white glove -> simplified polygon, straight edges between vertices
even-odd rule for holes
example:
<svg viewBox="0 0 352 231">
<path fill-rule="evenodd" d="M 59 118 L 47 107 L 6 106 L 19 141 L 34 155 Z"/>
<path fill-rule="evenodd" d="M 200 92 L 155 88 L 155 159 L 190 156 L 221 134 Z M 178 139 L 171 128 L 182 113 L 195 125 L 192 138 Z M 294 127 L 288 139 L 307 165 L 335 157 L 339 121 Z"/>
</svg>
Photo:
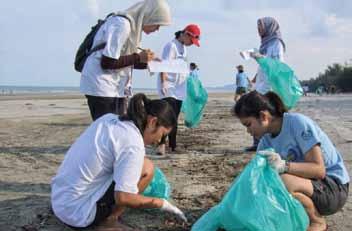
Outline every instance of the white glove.
<svg viewBox="0 0 352 231">
<path fill-rule="evenodd" d="M 167 88 L 167 84 L 165 80 L 163 83 L 162 81 L 162 86 L 161 91 L 164 96 L 166 96 L 168 89 Z"/>
<path fill-rule="evenodd" d="M 285 172 L 286 165 L 286 161 L 280 158 L 282 157 L 279 154 L 272 151 L 259 151 L 258 154 L 265 156 L 269 162 L 270 166 L 276 170 L 279 174 Z"/>
<path fill-rule="evenodd" d="M 167 200 L 163 199 L 163 204 L 161 208 L 161 211 L 164 211 L 172 213 L 176 215 L 180 218 L 185 222 L 187 222 L 187 219 L 182 211 L 175 206 L 168 202 Z"/>
</svg>

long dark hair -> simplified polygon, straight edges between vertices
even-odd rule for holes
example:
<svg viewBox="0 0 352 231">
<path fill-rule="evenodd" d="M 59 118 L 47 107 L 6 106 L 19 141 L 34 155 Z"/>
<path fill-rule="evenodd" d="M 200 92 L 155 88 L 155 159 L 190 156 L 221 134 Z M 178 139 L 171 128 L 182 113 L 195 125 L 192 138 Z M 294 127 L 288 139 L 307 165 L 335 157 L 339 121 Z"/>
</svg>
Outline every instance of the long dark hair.
<svg viewBox="0 0 352 231">
<path fill-rule="evenodd" d="M 278 95 L 273 92 L 269 92 L 264 95 L 257 92 L 257 91 L 253 91 L 244 95 L 239 99 L 234 107 L 233 106 L 232 112 L 237 118 L 251 117 L 260 118 L 260 112 L 266 110 L 272 115 L 276 117 L 283 117 L 283 114 L 288 111 Z"/>
<path fill-rule="evenodd" d="M 140 93 L 133 96 L 130 101 L 128 105 L 127 112 L 126 114 L 119 117 L 121 121 L 132 121 L 137 127 L 140 131 L 142 135 L 146 127 L 148 115 L 157 117 L 157 126 L 163 126 L 168 128 L 175 127 L 177 120 L 173 108 L 166 101 L 158 99 L 152 100 L 147 98 L 145 94 Z"/>
</svg>

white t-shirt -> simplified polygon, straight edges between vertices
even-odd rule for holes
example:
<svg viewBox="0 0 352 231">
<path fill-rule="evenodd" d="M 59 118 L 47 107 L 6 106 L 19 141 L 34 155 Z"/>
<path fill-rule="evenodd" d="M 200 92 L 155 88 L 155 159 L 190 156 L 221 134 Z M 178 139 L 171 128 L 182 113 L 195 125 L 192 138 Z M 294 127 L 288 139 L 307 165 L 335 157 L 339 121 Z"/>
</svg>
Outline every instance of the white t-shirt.
<svg viewBox="0 0 352 231">
<path fill-rule="evenodd" d="M 131 74 L 131 67 L 127 67 L 115 70 L 103 70 L 101 67 L 101 61 L 102 55 L 115 59 L 119 58 L 122 51 L 131 31 L 130 23 L 128 19 L 117 16 L 110 16 L 101 27 L 95 36 L 94 40 L 93 47 L 102 43 L 106 42 L 105 48 L 92 53 L 87 59 L 83 68 L 80 83 L 80 91 L 86 95 L 106 97 L 124 97 L 124 91 L 126 80 Z"/>
<path fill-rule="evenodd" d="M 160 99 L 161 98 L 171 97 L 180 100 L 184 100 L 186 93 L 186 75 L 184 74 L 171 73 L 167 73 L 168 76 L 166 80 L 167 90 L 166 95 L 163 95 L 161 89 L 162 89 L 161 78 L 160 74 L 157 79 L 157 88 Z M 162 59 L 165 60 L 182 59 L 186 60 L 187 54 L 186 50 L 186 46 L 181 43 L 176 39 L 174 39 L 163 47 Z"/>
<path fill-rule="evenodd" d="M 271 90 L 271 86 L 266 75 L 259 66 L 258 68 L 255 86 L 255 90 L 262 94 L 264 94 Z M 271 58 L 280 60 L 282 63 L 284 60 L 283 56 L 284 52 L 284 49 L 282 43 L 278 40 L 277 40 L 270 45 L 267 49 L 266 57 L 270 57 Z"/>
<path fill-rule="evenodd" d="M 137 185 L 140 179 L 144 161 L 145 151 L 143 137 L 133 122 L 127 121 L 120 121 L 117 115 L 111 114 L 106 114 L 91 124 L 74 143 L 70 148 L 66 154 L 64 160 L 59 168 L 56 176 L 52 179 L 51 188 L 51 201 L 53 210 L 56 216 L 66 224 L 77 227 L 86 227 L 92 223 L 96 214 L 96 203 L 104 194 L 113 181 L 115 181 L 115 191 L 137 194 L 138 190 Z"/>
</svg>

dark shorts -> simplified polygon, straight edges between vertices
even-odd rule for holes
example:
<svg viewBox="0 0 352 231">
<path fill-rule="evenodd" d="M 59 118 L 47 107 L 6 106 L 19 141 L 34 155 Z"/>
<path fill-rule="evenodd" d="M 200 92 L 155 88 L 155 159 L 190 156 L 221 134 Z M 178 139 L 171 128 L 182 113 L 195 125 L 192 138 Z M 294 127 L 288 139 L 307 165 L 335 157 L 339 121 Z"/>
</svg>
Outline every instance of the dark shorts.
<svg viewBox="0 0 352 231">
<path fill-rule="evenodd" d="M 322 215 L 330 215 L 335 213 L 343 207 L 348 197 L 349 187 L 348 183 L 343 185 L 339 183 L 336 179 L 327 176 L 321 180 L 312 180 L 313 187 L 313 191 L 312 200 L 319 213 Z"/>
<path fill-rule="evenodd" d="M 244 87 L 237 87 L 236 90 L 236 94 L 245 94 L 247 91 L 248 90 Z"/>
<path fill-rule="evenodd" d="M 96 203 L 96 213 L 95 218 L 91 224 L 86 227 L 75 227 L 70 225 L 66 225 L 75 230 L 82 230 L 93 227 L 94 226 L 99 224 L 103 221 L 111 214 L 115 204 L 114 194 L 115 194 L 114 190 L 115 184 L 115 182 L 112 182 L 112 183 L 109 187 L 105 193 Z"/>
<path fill-rule="evenodd" d="M 93 222 L 90 226 L 92 226 L 97 225 L 103 221 L 111 214 L 113 209 L 115 205 L 115 199 L 114 194 L 115 196 L 115 189 L 114 191 L 115 186 L 115 182 L 112 182 L 112 183 L 109 187 L 105 193 L 96 203 L 97 208 L 96 209 L 96 213 L 95 218 Z"/>
</svg>

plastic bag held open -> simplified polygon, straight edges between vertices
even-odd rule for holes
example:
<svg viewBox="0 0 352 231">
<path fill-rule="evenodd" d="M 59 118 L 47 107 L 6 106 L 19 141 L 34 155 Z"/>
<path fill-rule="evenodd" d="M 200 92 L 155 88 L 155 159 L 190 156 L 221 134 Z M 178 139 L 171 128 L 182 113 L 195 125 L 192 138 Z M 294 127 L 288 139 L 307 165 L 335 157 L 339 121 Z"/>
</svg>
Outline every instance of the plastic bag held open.
<svg viewBox="0 0 352 231">
<path fill-rule="evenodd" d="M 276 171 L 271 168 L 264 156 L 257 154 L 236 179 L 220 203 L 212 208 L 199 219 L 192 227 L 192 231 L 216 231 L 219 227 L 229 231 L 237 231 L 241 230 L 252 231 L 259 231 L 263 230 L 270 231 L 305 231 L 309 224 L 309 219 L 301 203 L 292 196 L 287 190 L 280 177 Z"/>
</svg>

